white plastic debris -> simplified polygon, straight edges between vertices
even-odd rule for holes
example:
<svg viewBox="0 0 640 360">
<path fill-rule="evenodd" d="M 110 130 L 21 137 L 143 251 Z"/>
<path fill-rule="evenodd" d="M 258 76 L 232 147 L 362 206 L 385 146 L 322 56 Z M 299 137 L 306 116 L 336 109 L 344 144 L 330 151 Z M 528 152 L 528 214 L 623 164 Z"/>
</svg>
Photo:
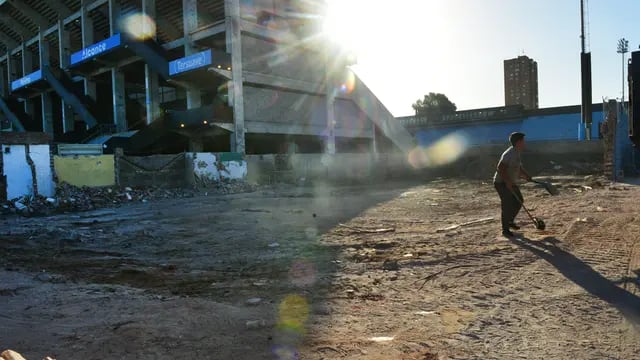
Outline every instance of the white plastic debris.
<svg viewBox="0 0 640 360">
<path fill-rule="evenodd" d="M 384 336 L 380 336 L 382 337 L 372 337 L 368 340 L 375 342 L 389 342 L 394 340 L 394 337 Z"/>
<path fill-rule="evenodd" d="M 15 202 L 14 205 L 16 209 L 20 211 L 23 210 L 27 209 L 27 206 L 23 204 L 20 202 Z"/>
<path fill-rule="evenodd" d="M 255 306 L 260 304 L 263 300 L 264 299 L 259 298 L 255 297 L 257 298 L 251 298 L 246 301 L 246 304 L 251 306 Z"/>
</svg>

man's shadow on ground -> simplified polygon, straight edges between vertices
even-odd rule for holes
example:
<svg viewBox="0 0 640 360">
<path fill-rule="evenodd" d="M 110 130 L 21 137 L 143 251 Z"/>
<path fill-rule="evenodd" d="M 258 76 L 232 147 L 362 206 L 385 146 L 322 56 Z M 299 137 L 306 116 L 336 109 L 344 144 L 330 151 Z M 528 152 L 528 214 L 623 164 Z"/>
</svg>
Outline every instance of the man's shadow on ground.
<svg viewBox="0 0 640 360">
<path fill-rule="evenodd" d="M 639 297 L 616 285 L 616 283 L 603 276 L 586 263 L 572 254 L 557 246 L 560 241 L 553 237 L 547 237 L 540 241 L 532 241 L 526 238 L 510 238 L 511 242 L 535 254 L 552 265 L 562 274 L 567 278 L 584 289 L 589 293 L 605 301 L 619 310 L 626 319 L 635 326 L 640 327 L 640 297 Z"/>
</svg>

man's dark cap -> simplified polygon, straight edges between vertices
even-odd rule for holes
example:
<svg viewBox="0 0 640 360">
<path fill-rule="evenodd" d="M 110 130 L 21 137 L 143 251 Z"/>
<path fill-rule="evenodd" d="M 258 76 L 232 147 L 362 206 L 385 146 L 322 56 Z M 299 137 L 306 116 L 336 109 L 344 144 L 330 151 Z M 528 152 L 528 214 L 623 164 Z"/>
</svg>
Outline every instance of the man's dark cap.
<svg viewBox="0 0 640 360">
<path fill-rule="evenodd" d="M 510 142 L 512 146 L 515 146 L 517 142 L 525 138 L 525 134 L 520 132 L 513 132 L 515 133 L 511 133 L 509 137 L 509 142 Z"/>
</svg>

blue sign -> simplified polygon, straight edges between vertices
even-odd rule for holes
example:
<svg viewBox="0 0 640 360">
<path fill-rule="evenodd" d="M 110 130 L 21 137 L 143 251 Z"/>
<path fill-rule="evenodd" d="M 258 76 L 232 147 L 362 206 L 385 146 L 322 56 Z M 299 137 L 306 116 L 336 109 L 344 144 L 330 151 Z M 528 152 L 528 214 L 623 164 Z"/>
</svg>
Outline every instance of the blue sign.
<svg viewBox="0 0 640 360">
<path fill-rule="evenodd" d="M 71 55 L 70 61 L 70 65 L 74 65 L 92 58 L 118 47 L 121 45 L 121 38 L 120 34 L 116 34 L 102 41 L 98 42 L 79 51 Z"/>
<path fill-rule="evenodd" d="M 169 62 L 169 75 L 172 76 L 185 72 L 197 69 L 203 67 L 208 66 L 212 64 L 212 53 L 210 49 L 205 51 L 201 52 L 182 58 Z"/>
<path fill-rule="evenodd" d="M 42 80 L 42 70 L 38 70 L 25 76 L 17 80 L 11 82 L 11 90 L 13 91 L 20 88 L 24 87 L 32 83 L 37 81 Z"/>
</svg>

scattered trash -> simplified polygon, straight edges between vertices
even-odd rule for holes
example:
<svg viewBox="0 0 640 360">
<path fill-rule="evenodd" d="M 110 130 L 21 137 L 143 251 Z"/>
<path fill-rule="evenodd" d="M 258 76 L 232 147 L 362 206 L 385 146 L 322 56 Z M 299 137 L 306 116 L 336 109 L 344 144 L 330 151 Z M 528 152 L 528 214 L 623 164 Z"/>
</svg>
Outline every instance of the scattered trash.
<svg viewBox="0 0 640 360">
<path fill-rule="evenodd" d="M 264 320 L 250 320 L 246 322 L 246 328 L 249 330 L 254 330 L 266 327 L 266 321 Z"/>
<path fill-rule="evenodd" d="M 420 315 L 425 316 L 430 315 L 434 315 L 437 313 L 434 311 L 418 311 L 414 313 L 416 315 Z"/>
<path fill-rule="evenodd" d="M 380 336 L 382 337 L 373 337 L 369 338 L 370 341 L 377 342 L 386 342 L 393 341 L 394 339 L 394 337 L 384 336 Z"/>
<path fill-rule="evenodd" d="M 598 212 L 602 212 L 606 210 L 605 209 L 599 206 L 598 205 L 596 209 Z"/>
<path fill-rule="evenodd" d="M 156 187 L 146 187 L 140 188 L 126 187 L 122 188 L 114 187 L 78 187 L 64 183 L 57 185 L 55 197 L 45 197 L 38 195 L 30 195 L 14 199 L 3 204 L 4 213 L 19 213 L 24 216 L 49 215 L 56 213 L 74 211 L 87 211 L 107 207 L 116 207 L 122 204 L 135 201 L 145 203 L 153 200 L 166 199 L 189 198 L 196 196 L 201 192 L 197 189 L 177 188 L 172 189 Z M 240 181 L 224 181 L 207 188 L 207 193 L 227 194 L 256 191 L 256 186 Z"/>
<path fill-rule="evenodd" d="M 262 303 L 263 299 L 259 298 L 255 297 L 257 298 L 251 298 L 245 301 L 246 305 L 251 306 L 256 306 Z"/>
<path fill-rule="evenodd" d="M 409 253 L 405 254 L 402 256 L 406 258 L 413 257 L 413 254 Z"/>
<path fill-rule="evenodd" d="M 487 223 L 493 221 L 494 221 L 494 217 L 487 217 L 489 218 L 484 218 L 467 222 L 465 223 L 450 226 L 445 228 L 437 229 L 436 232 L 439 233 L 455 230 L 461 227 L 474 225 Z"/>
<path fill-rule="evenodd" d="M 279 243 L 275 242 L 270 244 L 269 243 L 268 247 L 273 248 L 279 247 L 280 245 Z"/>
<path fill-rule="evenodd" d="M 359 228 L 350 226 L 343 224 L 339 224 L 339 227 L 345 228 L 351 230 L 355 233 L 376 233 L 374 234 L 380 233 L 395 232 L 396 228 L 383 228 L 373 229 Z"/>
<path fill-rule="evenodd" d="M 27 209 L 27 206 L 20 202 L 15 202 L 14 205 L 17 210 L 21 211 Z"/>
</svg>

